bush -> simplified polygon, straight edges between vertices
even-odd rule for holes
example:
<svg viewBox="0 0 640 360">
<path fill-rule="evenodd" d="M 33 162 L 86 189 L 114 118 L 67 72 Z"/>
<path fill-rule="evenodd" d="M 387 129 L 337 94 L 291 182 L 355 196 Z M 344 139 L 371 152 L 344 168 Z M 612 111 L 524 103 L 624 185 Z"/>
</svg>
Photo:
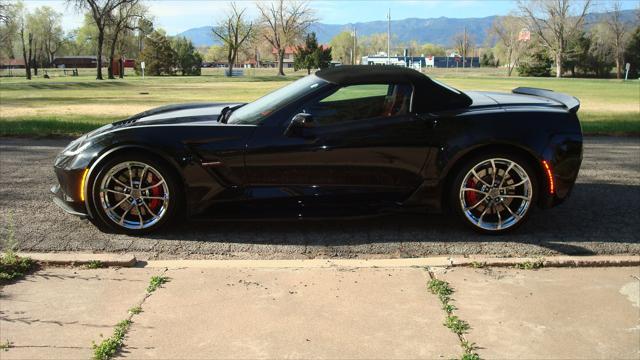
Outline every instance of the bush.
<svg viewBox="0 0 640 360">
<path fill-rule="evenodd" d="M 551 76 L 552 61 L 545 51 L 536 51 L 531 57 L 528 61 L 523 62 L 518 66 L 517 70 L 520 76 L 545 77 Z"/>
</svg>

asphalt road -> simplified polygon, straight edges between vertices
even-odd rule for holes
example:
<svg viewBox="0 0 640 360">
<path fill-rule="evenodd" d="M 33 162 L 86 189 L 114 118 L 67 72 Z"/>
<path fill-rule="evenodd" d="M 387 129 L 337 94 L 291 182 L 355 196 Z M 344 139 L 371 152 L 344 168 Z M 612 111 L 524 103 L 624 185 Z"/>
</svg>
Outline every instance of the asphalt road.
<svg viewBox="0 0 640 360">
<path fill-rule="evenodd" d="M 566 203 L 554 209 L 534 212 L 527 223 L 514 233 L 498 237 L 478 235 L 462 226 L 453 218 L 440 215 L 398 215 L 362 220 L 188 223 L 147 237 L 134 237 L 101 233 L 89 223 L 64 213 L 52 203 L 49 188 L 56 181 L 52 169 L 53 158 L 66 144 L 68 140 L 0 139 L 0 239 L 7 239 L 12 232 L 20 251 L 36 251 L 130 252 L 141 258 L 251 258 L 272 259 L 334 257 L 350 258 L 409 257 L 449 254 L 493 254 L 503 256 L 570 254 L 640 254 L 640 138 L 593 137 L 585 139 L 585 158 L 574 193 Z"/>
</svg>

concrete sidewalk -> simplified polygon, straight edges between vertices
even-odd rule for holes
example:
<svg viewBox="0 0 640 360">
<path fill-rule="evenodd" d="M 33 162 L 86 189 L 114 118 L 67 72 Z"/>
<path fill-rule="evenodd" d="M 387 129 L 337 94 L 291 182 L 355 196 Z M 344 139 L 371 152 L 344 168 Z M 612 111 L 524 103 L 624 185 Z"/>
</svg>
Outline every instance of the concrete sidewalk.
<svg viewBox="0 0 640 360">
<path fill-rule="evenodd" d="M 460 338 L 443 325 L 446 316 L 437 297 L 426 289 L 431 276 L 448 281 L 454 289 L 455 314 L 470 324 L 471 328 L 465 337 L 476 344 L 481 358 L 638 358 L 640 354 L 640 267 L 520 270 L 503 268 L 497 269 L 396 267 L 391 262 L 382 267 L 277 267 L 183 267 L 176 263 L 164 273 L 170 280 L 145 300 L 126 337 L 120 355 L 129 358 L 353 358 L 458 358 L 462 353 Z M 46 268 L 20 282 L 3 287 L 0 293 L 0 343 L 11 343 L 7 351 L 0 350 L 0 359 L 45 358 L 86 359 L 92 356 L 91 344 L 111 335 L 114 324 L 127 317 L 127 310 L 143 299 L 149 279 L 162 269 L 155 268 L 101 269 Z"/>
</svg>

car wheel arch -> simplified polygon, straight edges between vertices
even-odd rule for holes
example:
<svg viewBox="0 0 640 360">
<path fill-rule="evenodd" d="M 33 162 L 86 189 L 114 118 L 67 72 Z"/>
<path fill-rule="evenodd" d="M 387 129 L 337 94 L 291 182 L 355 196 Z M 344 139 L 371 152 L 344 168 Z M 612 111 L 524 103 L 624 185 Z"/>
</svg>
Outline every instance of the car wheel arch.
<svg viewBox="0 0 640 360">
<path fill-rule="evenodd" d="M 143 154 L 151 156 L 163 163 L 174 173 L 176 179 L 184 186 L 184 180 L 179 169 L 179 164 L 169 156 L 161 151 L 150 147 L 136 144 L 131 144 L 129 145 L 121 145 L 106 149 L 90 163 L 88 172 L 85 180 L 84 189 L 85 206 L 87 210 L 89 217 L 95 217 L 90 206 L 89 201 L 91 197 L 89 192 L 92 188 L 92 183 L 99 169 L 101 164 L 116 156 L 136 151 L 139 154 Z"/>
<path fill-rule="evenodd" d="M 540 158 L 531 150 L 513 144 L 505 143 L 495 143 L 493 144 L 485 144 L 474 147 L 457 156 L 446 169 L 442 172 L 441 183 L 440 202 L 443 209 L 449 209 L 450 204 L 447 201 L 447 195 L 453 185 L 453 180 L 461 167 L 465 165 L 468 160 L 481 153 L 500 152 L 515 154 L 525 160 L 535 172 L 534 176 L 539 184 L 543 184 L 544 175 L 544 171 L 541 165 Z M 542 202 L 542 196 L 538 198 L 538 204 Z"/>
</svg>

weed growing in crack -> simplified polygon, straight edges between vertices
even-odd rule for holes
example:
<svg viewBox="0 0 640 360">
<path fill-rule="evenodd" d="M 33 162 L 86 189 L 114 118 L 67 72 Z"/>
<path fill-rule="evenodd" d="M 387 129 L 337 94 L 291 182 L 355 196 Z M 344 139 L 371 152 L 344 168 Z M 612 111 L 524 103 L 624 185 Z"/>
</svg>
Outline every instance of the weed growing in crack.
<svg viewBox="0 0 640 360">
<path fill-rule="evenodd" d="M 457 335 L 461 335 L 467 332 L 470 328 L 469 324 L 465 321 L 458 318 L 457 316 L 453 315 L 449 315 L 446 319 L 444 325 Z"/>
<path fill-rule="evenodd" d="M 480 262 L 474 261 L 469 265 L 473 268 L 479 269 L 480 268 L 485 268 L 487 264 L 486 262 Z"/>
<path fill-rule="evenodd" d="M 544 267 L 544 260 L 542 259 L 537 259 L 539 260 L 531 261 L 524 261 L 526 262 L 516 264 L 515 266 L 517 269 L 526 270 L 533 270 L 538 269 Z"/>
<path fill-rule="evenodd" d="M 157 288 L 168 282 L 169 282 L 169 278 L 165 276 L 153 276 L 150 281 L 150 283 L 148 287 L 147 288 L 147 292 L 150 293 L 154 292 Z"/>
<path fill-rule="evenodd" d="M 429 291 L 430 289 L 433 294 L 435 294 L 439 296 L 448 296 L 452 294 L 453 294 L 453 290 L 449 285 L 447 282 L 441 280 L 435 279 L 433 279 L 429 281 L 428 285 Z"/>
<path fill-rule="evenodd" d="M 453 288 L 449 284 L 448 282 L 432 278 L 428 283 L 428 289 L 435 295 L 437 295 L 442 304 L 442 309 L 446 312 L 447 316 L 443 325 L 450 329 L 454 333 L 458 336 L 463 352 L 461 356 L 461 360 L 480 360 L 479 356 L 475 351 L 477 348 L 475 344 L 470 342 L 465 339 L 464 334 L 470 330 L 470 325 L 465 321 L 454 315 L 454 311 L 458 309 L 451 303 L 453 300 L 451 296 L 454 292 Z"/>
<path fill-rule="evenodd" d="M 0 350 L 8 351 L 12 346 L 12 344 L 9 340 L 5 340 L 7 341 L 0 343 Z"/>
<path fill-rule="evenodd" d="M 102 261 L 98 260 L 92 260 L 85 266 L 89 269 L 97 269 L 105 267 L 105 265 Z"/>
<path fill-rule="evenodd" d="M 454 305 L 450 304 L 446 303 L 448 304 L 443 304 L 442 308 L 447 314 L 451 314 L 457 309 Z"/>
<path fill-rule="evenodd" d="M 142 310 L 141 306 L 136 306 L 131 308 L 127 311 L 131 314 L 136 315 L 141 313 L 142 311 Z"/>
<path fill-rule="evenodd" d="M 131 320 L 127 319 L 118 323 L 115 328 L 112 336 L 108 338 L 103 340 L 100 344 L 93 343 L 94 359 L 99 360 L 107 360 L 112 358 L 122 346 L 125 336 L 131 325 Z"/>
</svg>

